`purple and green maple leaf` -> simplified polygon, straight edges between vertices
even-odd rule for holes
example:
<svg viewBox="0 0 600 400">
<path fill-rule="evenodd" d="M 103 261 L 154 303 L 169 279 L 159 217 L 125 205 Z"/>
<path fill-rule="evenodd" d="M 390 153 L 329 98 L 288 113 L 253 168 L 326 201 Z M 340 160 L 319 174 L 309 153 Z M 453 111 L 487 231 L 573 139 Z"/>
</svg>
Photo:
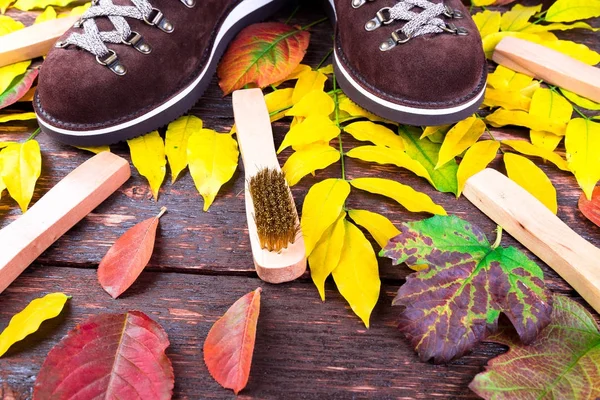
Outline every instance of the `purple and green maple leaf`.
<svg viewBox="0 0 600 400">
<path fill-rule="evenodd" d="M 549 324 L 552 310 L 552 299 L 545 287 L 542 269 L 515 247 L 501 248 L 498 243 L 490 244 L 487 238 L 478 228 L 455 216 L 436 216 L 426 220 L 402 224 L 398 227 L 402 233 L 391 240 L 379 255 L 391 258 L 396 265 L 404 262 L 409 265 L 426 264 L 428 268 L 410 275 L 395 297 L 393 305 L 403 306 L 400 316 L 399 327 L 424 361 L 432 359 L 437 363 L 447 362 L 468 352 L 480 341 L 497 330 L 498 318 L 502 312 L 508 317 L 523 343 L 532 343 L 541 330 Z"/>
</svg>

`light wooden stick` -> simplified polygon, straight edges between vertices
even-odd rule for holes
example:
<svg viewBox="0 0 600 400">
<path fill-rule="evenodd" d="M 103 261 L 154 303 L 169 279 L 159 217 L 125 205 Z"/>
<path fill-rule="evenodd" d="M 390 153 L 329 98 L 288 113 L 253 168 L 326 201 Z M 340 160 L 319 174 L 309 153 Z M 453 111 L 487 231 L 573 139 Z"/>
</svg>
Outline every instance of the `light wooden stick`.
<svg viewBox="0 0 600 400">
<path fill-rule="evenodd" d="M 600 250 L 571 229 L 538 200 L 517 184 L 499 172 L 491 169 L 486 169 L 467 180 L 464 192 L 465 197 L 527 248 L 550 266 L 578 292 L 596 311 L 600 312 Z"/>
<path fill-rule="evenodd" d="M 0 37 L 0 67 L 14 63 L 27 60 L 46 55 L 55 43 L 79 18 L 78 16 L 68 16 L 66 17 L 47 21 L 27 27 Z"/>
<path fill-rule="evenodd" d="M 249 179 L 265 168 L 281 170 L 277 158 L 274 146 L 272 129 L 267 109 L 261 89 L 249 89 L 233 92 L 233 104 L 234 114 L 237 130 L 237 138 L 239 143 L 244 165 L 246 181 L 245 192 L 245 200 L 248 228 L 254 261 L 258 276 L 266 282 L 275 283 L 287 282 L 295 279 L 304 273 L 306 268 L 305 244 L 300 231 L 295 242 L 279 253 L 266 250 L 261 248 L 254 216 L 254 204 L 248 188 Z"/>
<path fill-rule="evenodd" d="M 600 69 L 588 65 L 567 55 L 541 45 L 528 41 L 512 37 L 506 37 L 496 46 L 493 56 L 495 62 L 513 70 L 543 80 L 548 83 L 558 86 L 600 103 Z"/>
<path fill-rule="evenodd" d="M 130 170 L 129 163 L 124 159 L 109 152 L 103 152 L 93 157 L 74 170 L 62 180 L 23 215 L 15 221 L 0 231 L 0 293 L 14 281 L 38 256 L 113 193 L 130 178 Z"/>
</svg>

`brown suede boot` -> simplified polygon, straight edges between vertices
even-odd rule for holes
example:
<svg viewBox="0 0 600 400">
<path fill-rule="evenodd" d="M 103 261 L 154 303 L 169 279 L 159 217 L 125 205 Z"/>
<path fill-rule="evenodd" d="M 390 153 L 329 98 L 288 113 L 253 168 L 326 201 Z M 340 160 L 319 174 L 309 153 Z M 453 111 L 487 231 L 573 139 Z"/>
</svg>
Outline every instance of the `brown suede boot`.
<svg viewBox="0 0 600 400">
<path fill-rule="evenodd" d="M 468 11 L 459 0 L 328 0 L 336 21 L 334 69 L 341 88 L 354 101 L 368 110 L 385 118 L 404 124 L 427 126 L 447 124 L 459 121 L 476 112 L 483 99 L 486 84 L 487 68 L 479 32 Z"/>
<path fill-rule="evenodd" d="M 64 35 L 47 57 L 41 69 L 34 104 L 41 130 L 66 143 L 76 145 L 92 145 L 109 144 L 137 136 L 161 127 L 188 111 L 203 93 L 211 80 L 220 57 L 237 32 L 247 25 L 269 17 L 286 0 L 97 0 L 77 24 Z"/>
</svg>

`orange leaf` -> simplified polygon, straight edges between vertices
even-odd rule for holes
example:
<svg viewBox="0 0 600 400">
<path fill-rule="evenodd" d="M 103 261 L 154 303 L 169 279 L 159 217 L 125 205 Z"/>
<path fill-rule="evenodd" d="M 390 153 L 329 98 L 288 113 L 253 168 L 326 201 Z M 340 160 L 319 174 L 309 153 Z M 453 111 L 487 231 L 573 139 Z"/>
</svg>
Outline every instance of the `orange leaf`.
<svg viewBox="0 0 600 400">
<path fill-rule="evenodd" d="M 585 217 L 598 226 L 600 226 L 600 186 L 597 186 L 593 191 L 591 200 L 588 200 L 585 194 L 586 193 L 582 193 L 578 203 L 579 208 Z"/>
<path fill-rule="evenodd" d="M 163 207 L 158 215 L 141 222 L 137 224 L 124 233 L 114 244 L 109 250 L 102 260 L 98 268 L 98 279 L 104 290 L 114 298 L 116 298 L 129 288 L 135 281 L 149 262 L 154 248 L 155 237 L 159 219 L 167 209 Z"/>
<path fill-rule="evenodd" d="M 282 23 L 272 22 L 251 25 L 242 30 L 230 45 L 219 65 L 218 70 L 219 84 L 225 95 L 243 87 L 248 84 L 256 84 L 260 89 L 284 79 L 290 75 L 301 62 L 308 46 L 310 37 L 308 32 Z"/>
<path fill-rule="evenodd" d="M 204 344 L 204 360 L 212 377 L 223 387 L 231 389 L 237 394 L 246 386 L 249 377 L 256 335 L 256 329 L 259 313 L 261 287 L 247 294 L 235 302 L 220 319 L 216 321 L 209 332 Z"/>
</svg>

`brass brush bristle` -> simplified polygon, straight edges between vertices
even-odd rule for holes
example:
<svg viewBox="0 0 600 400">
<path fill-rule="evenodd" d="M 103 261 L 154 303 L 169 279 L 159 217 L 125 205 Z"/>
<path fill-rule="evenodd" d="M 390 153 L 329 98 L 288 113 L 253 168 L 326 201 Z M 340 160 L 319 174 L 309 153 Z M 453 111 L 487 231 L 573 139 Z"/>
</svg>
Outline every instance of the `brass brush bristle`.
<svg viewBox="0 0 600 400">
<path fill-rule="evenodd" d="M 294 203 L 283 172 L 273 169 L 265 168 L 249 179 L 249 189 L 254 205 L 254 216 L 261 248 L 270 251 L 278 252 L 294 242 L 300 229 Z"/>
</svg>

